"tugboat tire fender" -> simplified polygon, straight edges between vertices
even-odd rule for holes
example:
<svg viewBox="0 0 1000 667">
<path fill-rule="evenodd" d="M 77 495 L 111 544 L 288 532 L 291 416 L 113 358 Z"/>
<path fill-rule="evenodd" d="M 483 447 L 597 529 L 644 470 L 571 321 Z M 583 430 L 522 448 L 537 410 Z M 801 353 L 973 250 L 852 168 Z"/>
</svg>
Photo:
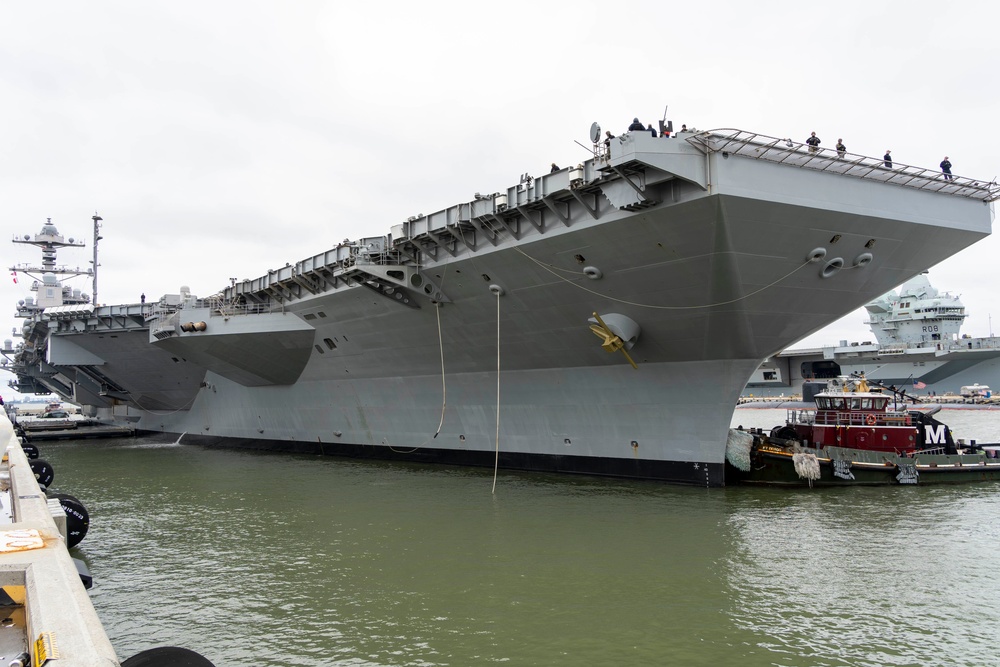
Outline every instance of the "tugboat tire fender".
<svg viewBox="0 0 1000 667">
<path fill-rule="evenodd" d="M 784 426 L 775 427 L 771 433 L 771 437 L 778 438 L 785 440 L 797 439 L 798 435 L 794 428 L 785 424 Z"/>
</svg>

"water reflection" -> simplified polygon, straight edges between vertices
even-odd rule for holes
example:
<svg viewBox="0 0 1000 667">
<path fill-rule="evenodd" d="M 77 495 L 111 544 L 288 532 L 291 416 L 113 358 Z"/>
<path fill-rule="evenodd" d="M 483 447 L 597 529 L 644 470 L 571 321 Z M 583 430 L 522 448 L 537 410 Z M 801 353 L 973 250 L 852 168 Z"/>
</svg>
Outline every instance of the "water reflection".
<svg viewBox="0 0 1000 667">
<path fill-rule="evenodd" d="M 984 630 L 1000 622 L 1000 587 L 989 573 L 995 571 L 998 525 L 986 519 L 999 509 L 993 484 L 962 487 L 835 489 L 806 493 L 756 489 L 744 494 L 728 521 L 738 546 L 729 553 L 730 586 L 733 591 L 733 622 L 754 634 L 756 645 L 775 655 L 777 664 L 884 665 L 980 665 L 993 661 L 991 633 Z"/>
<path fill-rule="evenodd" d="M 93 525 L 82 546 L 97 581 L 91 596 L 120 655 L 129 656 L 151 646 L 177 644 L 204 653 L 219 667 L 254 665 L 463 665 L 500 662 L 553 665 L 616 664 L 865 665 L 886 664 L 983 664 L 988 647 L 967 618 L 996 626 L 998 590 L 985 573 L 996 570 L 997 526 L 980 518 L 997 514 L 993 488 L 833 489 L 802 493 L 761 489 L 687 489 L 648 483 L 501 472 L 495 496 L 490 471 L 206 449 L 140 439 L 46 445 L 44 455 L 57 469 L 57 486 L 85 500 Z"/>
</svg>

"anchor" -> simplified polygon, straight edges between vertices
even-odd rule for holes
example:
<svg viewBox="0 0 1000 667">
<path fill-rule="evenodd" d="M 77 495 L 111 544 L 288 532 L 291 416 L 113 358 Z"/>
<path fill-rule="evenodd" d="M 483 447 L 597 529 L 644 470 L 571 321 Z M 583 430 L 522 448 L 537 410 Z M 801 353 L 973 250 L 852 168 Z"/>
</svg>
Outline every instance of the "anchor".
<svg viewBox="0 0 1000 667">
<path fill-rule="evenodd" d="M 614 313 L 607 316 L 612 320 L 613 330 L 596 311 L 592 313 L 597 324 L 591 324 L 590 329 L 597 336 L 602 339 L 601 346 L 610 353 L 621 351 L 633 368 L 638 369 L 637 365 L 628 353 L 627 348 L 633 344 L 639 333 L 639 326 L 629 318 Z M 627 332 L 633 334 L 628 336 L 628 340 L 623 340 L 622 334 Z"/>
</svg>

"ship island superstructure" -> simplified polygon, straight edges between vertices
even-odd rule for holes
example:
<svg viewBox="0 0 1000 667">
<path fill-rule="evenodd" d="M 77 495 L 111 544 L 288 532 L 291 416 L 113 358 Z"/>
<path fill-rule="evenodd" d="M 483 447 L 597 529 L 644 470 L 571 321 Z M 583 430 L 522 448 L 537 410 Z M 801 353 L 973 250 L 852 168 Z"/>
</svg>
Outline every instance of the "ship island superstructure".
<svg viewBox="0 0 1000 667">
<path fill-rule="evenodd" d="M 394 225 L 387 234 L 356 239 L 247 281 L 235 281 L 210 298 L 197 298 L 186 288 L 155 301 L 107 306 L 22 304 L 23 342 L 9 351 L 19 390 L 55 392 L 103 420 L 132 421 L 139 430 L 182 434 L 185 443 L 631 477 L 710 486 L 724 485 L 725 446 L 733 405 L 763 359 L 989 234 L 996 185 L 901 165 L 886 170 L 878 159 L 819 151 L 785 140 L 727 128 L 663 138 L 632 131 L 603 144 L 592 130 L 595 154 L 584 162 Z"/>
</svg>

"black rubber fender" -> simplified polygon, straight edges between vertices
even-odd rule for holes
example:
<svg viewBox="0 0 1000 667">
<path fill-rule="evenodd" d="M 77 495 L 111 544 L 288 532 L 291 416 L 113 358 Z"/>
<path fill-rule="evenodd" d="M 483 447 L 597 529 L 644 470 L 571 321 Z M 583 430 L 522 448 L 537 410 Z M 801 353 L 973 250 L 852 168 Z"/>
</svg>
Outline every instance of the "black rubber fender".
<svg viewBox="0 0 1000 667">
<path fill-rule="evenodd" d="M 67 519 L 67 548 L 72 548 L 83 540 L 89 529 L 89 513 L 83 503 L 73 496 L 65 493 L 56 493 L 49 497 L 58 499 Z"/>
<path fill-rule="evenodd" d="M 93 578 L 85 561 L 71 556 L 71 558 L 75 566 L 85 590 L 91 589 L 93 585 Z"/>
<path fill-rule="evenodd" d="M 214 667 L 213 663 L 194 651 L 177 647 L 159 647 L 143 651 L 122 662 L 120 667 Z"/>
<path fill-rule="evenodd" d="M 797 433 L 794 428 L 788 425 L 781 426 L 777 426 L 773 428 L 770 435 L 774 438 L 779 438 L 784 440 L 797 439 L 798 437 Z"/>
<path fill-rule="evenodd" d="M 37 447 L 33 444 L 26 442 L 22 442 L 21 447 L 25 454 L 28 459 L 39 459 L 39 451 Z"/>
<path fill-rule="evenodd" d="M 47 461 L 40 459 L 30 459 L 29 465 L 39 485 L 47 487 L 51 485 L 51 483 L 54 478 L 54 469 Z"/>
</svg>

